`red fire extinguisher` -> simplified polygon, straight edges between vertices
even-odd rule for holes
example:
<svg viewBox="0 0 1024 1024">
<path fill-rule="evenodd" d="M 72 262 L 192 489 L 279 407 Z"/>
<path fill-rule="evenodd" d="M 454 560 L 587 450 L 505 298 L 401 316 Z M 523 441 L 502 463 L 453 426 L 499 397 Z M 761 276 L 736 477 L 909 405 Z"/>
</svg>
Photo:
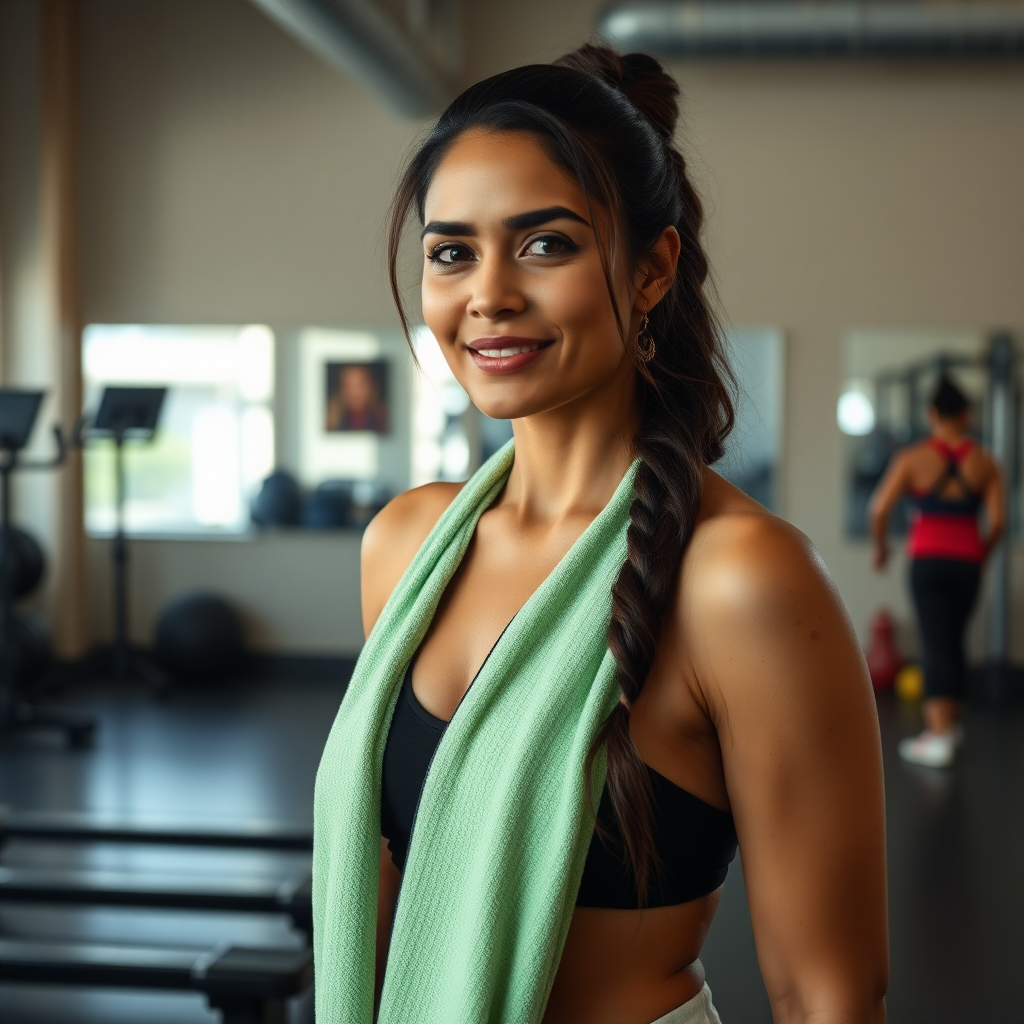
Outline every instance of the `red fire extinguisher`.
<svg viewBox="0 0 1024 1024">
<path fill-rule="evenodd" d="M 891 687 L 902 665 L 902 661 L 895 646 L 893 619 L 886 609 L 880 609 L 872 618 L 870 625 L 870 641 L 866 654 L 866 658 L 870 676 L 875 689 L 885 689 Z"/>
</svg>

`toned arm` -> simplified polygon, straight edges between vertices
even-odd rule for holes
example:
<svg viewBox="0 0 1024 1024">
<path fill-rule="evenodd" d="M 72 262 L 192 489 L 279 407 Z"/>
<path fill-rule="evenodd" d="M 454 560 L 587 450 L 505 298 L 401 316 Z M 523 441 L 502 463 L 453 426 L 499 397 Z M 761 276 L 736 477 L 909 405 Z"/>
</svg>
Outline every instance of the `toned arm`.
<svg viewBox="0 0 1024 1024">
<path fill-rule="evenodd" d="M 857 640 L 817 554 L 800 533 L 773 517 L 757 514 L 720 516 L 700 528 L 685 559 L 675 628 L 681 629 L 692 681 L 718 732 L 728 793 L 735 817 L 759 960 L 777 1023 L 877 1024 L 883 1020 L 888 968 L 883 789 L 879 733 L 871 688 Z"/>
<path fill-rule="evenodd" d="M 869 510 L 872 536 L 874 546 L 873 561 L 875 568 L 879 570 L 884 568 L 888 560 L 888 547 L 886 537 L 888 517 L 892 509 L 908 488 L 909 480 L 909 465 L 907 457 L 904 452 L 894 458 L 872 497 Z"/>
</svg>

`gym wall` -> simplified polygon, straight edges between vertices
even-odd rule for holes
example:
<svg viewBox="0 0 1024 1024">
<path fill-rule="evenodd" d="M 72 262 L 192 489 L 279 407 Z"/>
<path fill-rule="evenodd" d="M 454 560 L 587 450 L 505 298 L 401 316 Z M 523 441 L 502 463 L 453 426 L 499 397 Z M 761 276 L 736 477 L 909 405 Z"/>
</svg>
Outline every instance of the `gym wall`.
<svg viewBox="0 0 1024 1024">
<path fill-rule="evenodd" d="M 872 610 L 883 604 L 908 619 L 902 564 L 880 579 L 869 570 L 867 548 L 842 537 L 842 439 L 835 422 L 844 335 L 855 324 L 1007 326 L 1024 339 L 1024 210 L 1018 187 L 1024 176 L 1024 65 L 1020 62 L 838 62 L 680 63 L 674 67 L 685 95 L 684 142 L 708 203 L 710 248 L 723 307 L 735 323 L 778 325 L 787 340 L 786 409 L 781 511 L 817 544 L 862 635 Z M 86 321 L 315 323 L 390 328 L 396 325 L 384 279 L 381 227 L 397 167 L 423 125 L 402 120 L 357 86 L 323 66 L 243 0 L 86 0 L 83 4 L 82 179 L 84 303 Z M 347 653 L 359 646 L 356 540 L 328 535 L 235 542 L 140 542 L 136 562 L 137 636 L 147 638 L 156 610 L 185 583 L 216 583 L 247 608 L 258 647 L 288 652 Z M 591 0 L 480 0 L 465 5 L 466 81 L 530 60 L 547 59 L 587 38 L 599 4 Z M 106 600 L 102 544 L 89 542 L 91 592 Z M 1024 626 L 1024 588 L 1018 583 L 1017 617 Z M 1024 630 L 1018 629 L 1015 655 L 1024 658 Z M 4 190 L 29 189 L 23 175 Z M 7 277 L 7 295 L 26 285 Z M 95 616 L 97 640 L 107 626 Z"/>
</svg>

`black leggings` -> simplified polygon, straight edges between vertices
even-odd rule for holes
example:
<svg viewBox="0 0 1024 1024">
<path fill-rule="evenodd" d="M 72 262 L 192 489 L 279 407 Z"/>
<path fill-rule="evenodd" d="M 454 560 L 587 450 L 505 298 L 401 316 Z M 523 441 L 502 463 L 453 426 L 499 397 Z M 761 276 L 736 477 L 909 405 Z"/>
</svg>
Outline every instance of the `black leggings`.
<svg viewBox="0 0 1024 1024">
<path fill-rule="evenodd" d="M 966 668 L 964 648 L 964 632 L 978 593 L 981 570 L 980 564 L 960 560 L 933 558 L 918 558 L 910 562 L 910 585 L 919 625 L 926 694 L 928 698 L 941 697 L 963 700 L 966 682 Z"/>
</svg>

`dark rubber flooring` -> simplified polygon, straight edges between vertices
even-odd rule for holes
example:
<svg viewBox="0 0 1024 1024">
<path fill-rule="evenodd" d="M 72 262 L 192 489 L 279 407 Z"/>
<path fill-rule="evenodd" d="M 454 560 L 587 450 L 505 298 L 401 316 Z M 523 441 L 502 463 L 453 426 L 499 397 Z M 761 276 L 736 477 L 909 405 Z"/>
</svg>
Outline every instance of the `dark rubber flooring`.
<svg viewBox="0 0 1024 1024">
<path fill-rule="evenodd" d="M 946 772 L 904 766 L 894 755 L 898 738 L 919 728 L 917 713 L 884 697 L 879 706 L 886 762 L 892 979 L 888 1004 L 892 1024 L 1024 1024 L 1024 712 L 996 714 L 972 707 L 966 720 L 968 741 L 956 769 Z M 94 684 L 60 700 L 61 706 L 92 711 L 101 723 L 94 750 L 72 751 L 48 736 L 0 736 L 0 802 L 23 808 L 92 810 L 128 816 L 223 824 L 255 817 L 308 825 L 316 763 L 343 689 L 341 682 L 260 680 L 217 688 L 180 689 L 163 704 L 131 686 Z M 281 918 L 241 915 L 119 910 L 69 912 L 0 905 L 0 935 L 57 935 L 187 946 L 232 940 L 250 945 L 300 942 Z M 210 1024 L 216 1019 L 199 996 L 101 992 L 0 985 L 0 1019 L 6 1024 L 140 1024 Z M 767 1024 L 772 1019 L 758 970 L 739 863 L 731 874 L 702 957 L 724 1024 Z M 6 864 L 76 863 L 130 870 L 194 871 L 276 875 L 295 864 L 286 856 L 100 846 L 66 850 L 13 842 L 3 854 Z M 308 1007 L 296 1007 L 292 1019 L 308 1019 Z"/>
</svg>

